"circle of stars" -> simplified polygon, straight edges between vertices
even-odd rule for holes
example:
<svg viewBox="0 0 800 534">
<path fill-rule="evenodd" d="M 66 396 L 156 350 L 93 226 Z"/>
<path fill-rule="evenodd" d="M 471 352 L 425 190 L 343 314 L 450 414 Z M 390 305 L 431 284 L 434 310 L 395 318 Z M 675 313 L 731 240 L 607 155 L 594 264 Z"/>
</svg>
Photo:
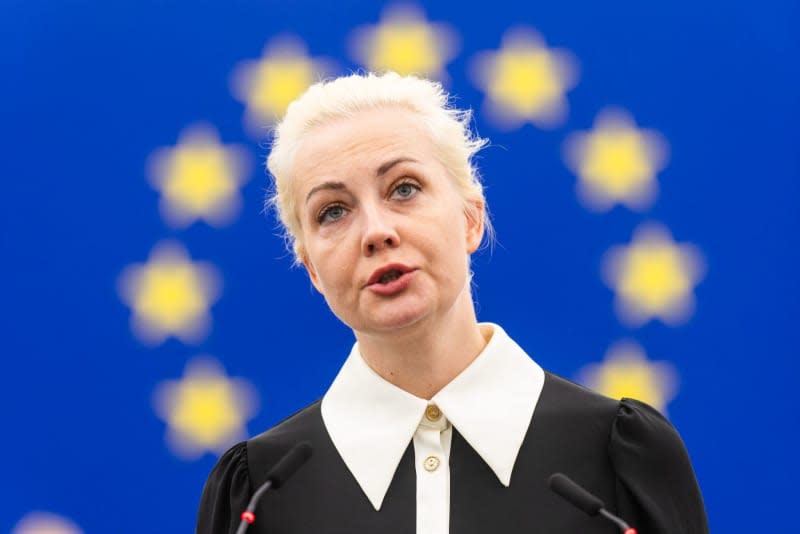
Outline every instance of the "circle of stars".
<svg viewBox="0 0 800 534">
<path fill-rule="evenodd" d="M 665 166 L 668 152 L 667 143 L 659 133 L 653 130 L 637 129 L 632 116 L 626 111 L 619 109 L 606 109 L 597 114 L 592 131 L 572 133 L 564 143 L 566 165 L 578 176 L 577 191 L 579 199 L 589 208 L 598 211 L 607 211 L 616 204 L 622 204 L 632 209 L 644 209 L 652 205 L 658 192 L 657 173 Z"/>
<path fill-rule="evenodd" d="M 667 404 L 676 396 L 678 379 L 677 372 L 671 363 L 664 361 L 649 361 L 642 347 L 632 340 L 623 340 L 615 343 L 609 348 L 602 363 L 595 363 L 584 366 L 578 374 L 578 381 L 611 398 L 633 398 L 644 402 L 666 414 Z"/>
<path fill-rule="evenodd" d="M 228 377 L 219 362 L 209 357 L 196 357 L 188 363 L 181 379 L 164 381 L 156 388 L 153 397 L 156 414 L 167 423 L 166 440 L 171 449 L 179 456 L 186 459 L 194 459 L 208 451 L 220 453 L 236 441 L 246 437 L 246 422 L 256 414 L 258 401 L 255 389 L 246 379 Z"/>
<path fill-rule="evenodd" d="M 471 75 L 475 84 L 485 92 L 484 112 L 499 128 L 514 129 L 527 122 L 543 128 L 555 127 L 565 120 L 568 110 L 566 92 L 577 85 L 577 66 L 572 54 L 564 50 L 548 48 L 540 34 L 529 28 L 520 27 L 508 31 L 504 36 L 500 50 L 479 52 L 472 60 Z"/>
<path fill-rule="evenodd" d="M 215 268 L 207 262 L 192 262 L 183 246 L 175 242 L 166 241 L 154 246 L 146 263 L 129 265 L 120 275 L 119 290 L 122 300 L 132 309 L 131 326 L 134 333 L 146 344 L 158 345 L 171 336 L 187 343 L 196 343 L 202 340 L 210 326 L 209 308 L 220 295 L 220 278 Z"/>
<path fill-rule="evenodd" d="M 249 154 L 243 146 L 221 144 L 216 130 L 208 124 L 196 124 L 188 127 L 181 133 L 176 146 L 157 149 L 150 157 L 149 168 L 149 181 L 161 193 L 160 210 L 163 218 L 170 226 L 182 228 L 201 218 L 213 226 L 221 226 L 231 222 L 238 214 L 241 204 L 240 186 L 249 178 Z"/>
<path fill-rule="evenodd" d="M 643 225 L 635 231 L 630 245 L 612 247 L 607 253 L 603 263 L 603 276 L 606 282 L 616 293 L 616 307 L 621 320 L 636 327 L 656 317 L 671 326 L 687 320 L 694 308 L 694 287 L 703 277 L 702 257 L 694 246 L 684 243 L 675 243 L 667 229 L 656 225 Z"/>
<path fill-rule="evenodd" d="M 414 75 L 441 80 L 447 78 L 444 65 L 456 57 L 458 50 L 458 35 L 449 24 L 428 22 L 424 13 L 420 8 L 410 5 L 393 5 L 384 10 L 380 22 L 376 25 L 366 25 L 354 29 L 350 37 L 350 54 L 359 62 L 366 66 L 369 71 L 376 72 L 394 71 L 402 75 Z"/>
<path fill-rule="evenodd" d="M 265 47 L 261 59 L 243 61 L 234 69 L 231 79 L 233 95 L 245 105 L 245 126 L 254 136 L 261 137 L 265 132 L 265 127 L 277 122 L 283 115 L 288 105 L 305 91 L 308 87 L 333 69 L 330 61 L 323 58 L 313 58 L 308 55 L 306 44 L 300 39 L 291 35 L 284 35 L 272 39 Z"/>
<path fill-rule="evenodd" d="M 578 63 L 568 50 L 548 47 L 543 37 L 530 27 L 514 27 L 502 36 L 500 48 L 476 53 L 469 63 L 471 80 L 484 94 L 483 112 L 498 128 L 510 130 L 528 124 L 550 129 L 563 123 L 568 113 L 567 93 L 578 84 Z M 591 130 L 570 133 L 563 144 L 565 164 L 577 177 L 576 189 L 579 200 L 592 211 L 607 211 L 617 204 L 641 211 L 652 205 L 658 193 L 657 175 L 667 163 L 668 144 L 657 131 L 638 128 L 631 114 L 617 108 L 600 111 Z M 164 221 L 173 228 L 184 228 L 201 219 L 215 228 L 232 222 L 241 210 L 240 188 L 248 179 L 250 155 L 237 145 L 223 145 L 214 127 L 198 124 L 183 129 L 175 146 L 156 149 L 150 157 L 148 179 L 161 196 L 159 207 Z M 172 336 L 185 343 L 199 343 L 207 334 L 211 324 L 210 308 L 220 296 L 221 277 L 211 264 L 191 261 L 187 250 L 177 243 L 165 242 L 155 246 L 146 263 L 129 265 L 119 277 L 119 296 L 131 309 L 131 331 L 146 344 L 157 345 Z M 630 245 L 611 247 L 603 262 L 603 279 L 615 293 L 615 305 L 621 321 L 634 327 L 656 318 L 669 325 L 687 320 L 694 306 L 694 288 L 703 277 L 702 257 L 693 245 L 674 242 L 666 228 L 646 225 L 636 230 Z M 218 452 L 246 433 L 246 422 L 256 414 L 256 391 L 246 379 L 228 377 L 218 361 L 205 357 L 188 362 L 182 379 L 162 382 L 153 395 L 156 413 L 167 425 L 167 444 L 181 457 L 194 458 L 206 451 Z M 447 65 L 455 59 L 460 47 L 458 34 L 450 24 L 429 21 L 421 7 L 396 4 L 384 10 L 378 23 L 354 28 L 348 39 L 351 56 L 371 71 L 392 71 L 448 81 Z M 311 84 L 334 71 L 333 61 L 309 55 L 307 46 L 299 37 L 284 35 L 269 40 L 259 59 L 240 61 L 231 74 L 231 93 L 244 104 L 243 126 L 253 135 L 262 136 L 266 127 L 281 119 L 288 105 Z M 664 410 L 676 391 L 677 373 L 664 362 L 648 362 L 644 350 L 633 342 L 612 345 L 603 363 L 586 365 L 581 375 L 596 388 L 611 396 L 633 396 Z"/>
</svg>

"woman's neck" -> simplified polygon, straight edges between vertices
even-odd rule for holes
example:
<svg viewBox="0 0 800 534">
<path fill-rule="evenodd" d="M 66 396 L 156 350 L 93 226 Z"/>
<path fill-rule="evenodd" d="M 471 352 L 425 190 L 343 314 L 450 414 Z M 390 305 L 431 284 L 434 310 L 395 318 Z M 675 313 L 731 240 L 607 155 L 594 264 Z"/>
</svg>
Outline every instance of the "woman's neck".
<svg viewBox="0 0 800 534">
<path fill-rule="evenodd" d="M 477 357 L 486 345 L 491 333 L 482 334 L 470 297 L 468 305 L 456 306 L 444 317 L 433 323 L 429 321 L 390 335 L 356 333 L 361 354 L 367 364 L 381 377 L 400 388 L 420 398 L 429 399 L 451 381 Z"/>
</svg>

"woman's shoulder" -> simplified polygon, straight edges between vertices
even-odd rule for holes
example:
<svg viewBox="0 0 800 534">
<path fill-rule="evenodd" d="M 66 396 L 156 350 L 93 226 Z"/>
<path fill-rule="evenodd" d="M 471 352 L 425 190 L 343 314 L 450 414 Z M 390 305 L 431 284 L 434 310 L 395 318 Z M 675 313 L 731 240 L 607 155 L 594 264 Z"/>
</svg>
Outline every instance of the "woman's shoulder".
<svg viewBox="0 0 800 534">
<path fill-rule="evenodd" d="M 619 409 L 620 401 L 612 399 L 550 372 L 545 372 L 545 379 L 542 391 L 536 406 L 536 414 L 540 416 L 551 416 L 563 419 L 590 420 L 598 421 L 603 420 L 611 424 Z"/>
<path fill-rule="evenodd" d="M 222 454 L 210 474 L 204 487 L 198 512 L 197 533 L 202 534 L 234 531 L 238 525 L 240 512 L 244 510 L 254 489 L 262 483 L 264 474 L 290 449 L 300 441 L 314 441 L 314 436 L 318 435 L 322 425 L 318 401 L 289 416 L 270 429 L 248 440 L 237 443 Z"/>
<path fill-rule="evenodd" d="M 269 429 L 254 437 L 248 440 L 249 445 L 264 443 L 268 443 L 281 444 L 285 442 L 294 443 L 317 432 L 322 424 L 320 405 L 322 400 L 320 399 L 295 412 L 279 422 Z"/>
<path fill-rule="evenodd" d="M 320 408 L 321 400 L 318 400 L 284 419 L 268 430 L 250 439 L 246 443 L 250 465 L 257 466 L 270 465 L 276 462 L 290 449 L 297 444 L 304 441 L 314 443 L 319 442 L 325 431 Z"/>
<path fill-rule="evenodd" d="M 618 471 L 622 472 L 643 471 L 653 477 L 670 476 L 678 466 L 693 473 L 689 456 L 683 441 L 678 432 L 662 413 L 647 404 L 634 399 L 624 398 L 619 402 L 619 408 L 612 426 L 609 445 L 609 454 Z"/>
<path fill-rule="evenodd" d="M 654 458 L 677 457 L 689 459 L 679 434 L 668 420 L 658 410 L 638 400 L 626 398 L 613 399 L 547 371 L 543 388 L 533 418 L 543 422 L 550 422 L 562 428 L 566 424 L 585 437 L 593 436 L 596 441 L 606 441 L 611 459 L 619 461 L 633 453 L 641 456 L 643 451 Z"/>
<path fill-rule="evenodd" d="M 620 509 L 628 509 L 641 532 L 675 532 L 708 533 L 708 527 L 702 495 L 686 447 L 675 427 L 658 411 L 649 405 L 633 399 L 621 399 L 609 441 L 608 454 L 622 488 L 618 498 Z"/>
<path fill-rule="evenodd" d="M 251 486 L 248 469 L 247 442 L 243 441 L 228 449 L 219 459 L 207 479 L 203 489 L 198 510 L 196 534 L 209 534 L 227 532 L 233 532 L 238 522 L 238 514 L 245 509 L 251 493 Z"/>
<path fill-rule="evenodd" d="M 629 398 L 614 399 L 549 371 L 545 371 L 545 381 L 542 393 L 542 399 L 556 399 L 561 406 L 567 408 L 579 408 L 601 414 L 612 415 L 641 416 L 644 420 L 661 422 L 665 421 L 664 417 L 652 407 L 643 402 Z"/>
<path fill-rule="evenodd" d="M 261 472 L 263 466 L 270 466 L 283 456 L 288 450 L 301 441 L 313 441 L 313 436 L 317 434 L 322 423 L 319 413 L 319 400 L 294 413 L 263 433 L 234 445 L 220 456 L 209 477 L 211 485 L 228 487 L 232 484 L 251 486 L 249 474 L 253 471 Z"/>
<path fill-rule="evenodd" d="M 550 423 L 548 427 L 585 447 L 602 447 L 618 485 L 616 497 L 618 511 L 643 532 L 708 532 L 702 498 L 686 448 L 677 430 L 659 411 L 643 402 L 631 398 L 611 399 L 551 373 L 546 373 L 546 380 L 534 418 L 534 428 L 537 416 Z"/>
</svg>

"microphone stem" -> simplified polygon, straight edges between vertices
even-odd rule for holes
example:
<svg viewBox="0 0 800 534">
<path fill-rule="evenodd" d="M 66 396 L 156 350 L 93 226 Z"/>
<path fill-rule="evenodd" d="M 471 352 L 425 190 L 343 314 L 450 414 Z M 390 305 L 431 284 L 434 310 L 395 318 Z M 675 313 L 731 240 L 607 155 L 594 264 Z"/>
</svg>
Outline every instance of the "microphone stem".
<svg viewBox="0 0 800 534">
<path fill-rule="evenodd" d="M 613 522 L 620 528 L 620 531 L 624 533 L 630 529 L 629 525 L 623 521 L 623 520 L 607 511 L 605 508 L 602 508 L 598 511 L 601 515 Z"/>
<path fill-rule="evenodd" d="M 244 534 L 252 521 L 249 521 L 244 518 L 244 514 L 250 514 L 254 520 L 254 513 L 257 505 L 262 495 L 273 486 L 273 481 L 268 479 L 253 495 L 250 500 L 245 512 L 244 513 L 241 521 L 237 529 L 236 534 Z"/>
<path fill-rule="evenodd" d="M 246 521 L 242 520 L 239 525 L 237 529 L 236 534 L 245 534 L 246 530 L 249 525 Z"/>
<path fill-rule="evenodd" d="M 254 513 L 258 502 L 263 494 L 273 486 L 273 480 L 267 480 L 254 494 L 251 498 L 246 511 Z"/>
</svg>

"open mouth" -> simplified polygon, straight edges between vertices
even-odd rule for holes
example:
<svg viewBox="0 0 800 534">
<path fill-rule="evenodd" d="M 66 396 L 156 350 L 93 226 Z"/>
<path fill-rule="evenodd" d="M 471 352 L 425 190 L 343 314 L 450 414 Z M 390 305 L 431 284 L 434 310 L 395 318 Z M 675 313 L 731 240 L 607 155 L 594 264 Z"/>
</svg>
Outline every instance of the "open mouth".
<svg viewBox="0 0 800 534">
<path fill-rule="evenodd" d="M 366 286 L 373 285 L 379 285 L 383 286 L 388 285 L 400 279 L 405 275 L 415 270 L 415 269 L 400 263 L 395 263 L 393 264 L 389 264 L 377 270 L 371 275 L 366 284 Z"/>
<path fill-rule="evenodd" d="M 404 273 L 397 269 L 393 269 L 386 272 L 378 279 L 377 283 L 382 284 L 387 284 L 401 277 Z"/>
</svg>

